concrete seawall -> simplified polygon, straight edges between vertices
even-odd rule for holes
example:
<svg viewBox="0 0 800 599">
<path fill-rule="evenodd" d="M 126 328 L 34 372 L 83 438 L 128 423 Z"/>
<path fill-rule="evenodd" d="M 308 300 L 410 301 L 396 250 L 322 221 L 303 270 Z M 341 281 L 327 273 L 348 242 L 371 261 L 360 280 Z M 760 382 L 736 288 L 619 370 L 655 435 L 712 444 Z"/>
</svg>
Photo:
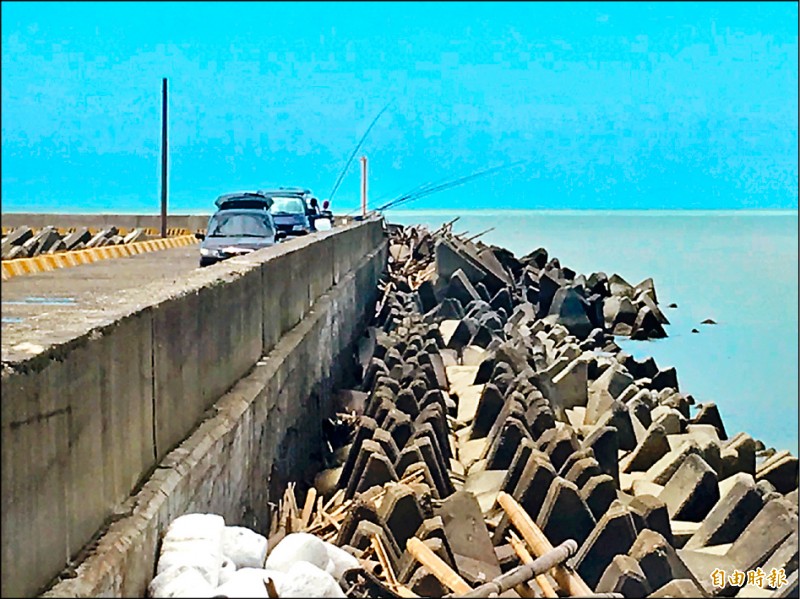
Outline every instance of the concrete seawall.
<svg viewBox="0 0 800 599">
<path fill-rule="evenodd" d="M 113 226 L 129 228 L 152 228 L 160 231 L 161 222 L 159 215 L 145 214 L 63 214 L 41 213 L 3 213 L 3 226 L 11 228 L 27 226 L 38 229 L 47 226 L 55 226 L 67 228 L 74 227 L 86 227 L 105 228 Z M 167 223 L 168 228 L 188 229 L 189 231 L 204 230 L 212 213 L 203 214 L 173 214 L 168 216 Z M 337 224 L 352 222 L 353 217 L 335 216 Z"/>
<path fill-rule="evenodd" d="M 319 436 L 319 417 L 330 409 L 324 390 L 376 297 L 376 282 L 387 258 L 381 221 L 368 221 L 300 239 L 192 273 L 169 288 L 156 284 L 143 287 L 138 295 L 108 309 L 105 325 L 68 323 L 50 345 L 31 355 L 19 347 L 4 352 L 3 388 L 2 595 L 30 595 L 42 590 L 109 521 L 113 522 L 94 553 L 78 569 L 78 577 L 64 581 L 52 591 L 58 595 L 142 595 L 152 573 L 159 533 L 171 518 L 188 510 L 215 511 L 249 526 L 263 525 L 268 513 L 263 481 L 277 489 L 292 469 L 302 468 Z"/>
</svg>

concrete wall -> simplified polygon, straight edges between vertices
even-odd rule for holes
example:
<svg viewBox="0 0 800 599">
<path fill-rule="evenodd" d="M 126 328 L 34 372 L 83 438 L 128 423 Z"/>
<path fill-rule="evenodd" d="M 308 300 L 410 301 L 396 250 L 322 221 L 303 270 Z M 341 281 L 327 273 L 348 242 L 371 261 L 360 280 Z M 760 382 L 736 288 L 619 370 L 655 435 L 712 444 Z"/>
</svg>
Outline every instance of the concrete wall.
<svg viewBox="0 0 800 599">
<path fill-rule="evenodd" d="M 102 228 L 112 226 L 132 228 L 154 228 L 160 230 L 161 223 L 159 214 L 61 214 L 39 213 L 2 213 L 2 226 L 7 227 L 15 227 L 26 226 L 37 228 L 48 226 L 67 227 L 93 227 Z M 212 212 L 202 214 L 185 215 L 173 214 L 168 216 L 168 228 L 184 228 L 194 231 L 206 228 L 208 220 Z M 353 217 L 336 216 L 337 224 L 347 224 L 353 221 Z"/>
<path fill-rule="evenodd" d="M 68 227 L 96 227 L 101 228 L 112 226 L 132 228 L 139 227 L 160 229 L 161 223 L 159 214 L 144 215 L 128 214 L 61 214 L 39 213 L 2 213 L 2 223 L 4 227 L 12 227 L 27 226 L 37 228 L 47 226 Z M 184 215 L 168 215 L 168 227 L 186 228 L 192 231 L 199 229 L 205 229 L 211 212 L 206 214 Z"/>
<path fill-rule="evenodd" d="M 4 364 L 2 414 L 2 596 L 29 595 L 42 591 L 109 520 L 117 520 L 108 532 L 122 529 L 128 540 L 102 548 L 78 578 L 60 583 L 82 594 L 140 595 L 152 572 L 158 535 L 171 518 L 188 510 L 219 511 L 234 523 L 265 525 L 268 480 L 276 490 L 310 453 L 308 448 L 319 441 L 319 415 L 328 411 L 327 382 L 335 374 L 333 365 L 351 340 L 376 294 L 376 282 L 385 262 L 385 242 L 380 221 L 369 221 L 286 243 L 192 273 L 170 289 L 154 285 L 148 305 L 116 306 L 119 316 L 112 325 L 96 329 L 18 363 Z M 223 402 L 210 408 L 236 384 Z M 149 479 L 139 495 L 130 494 Z M 112 567 L 112 578 L 99 575 Z M 199 425 L 193 436 L 175 449 Z"/>
</svg>

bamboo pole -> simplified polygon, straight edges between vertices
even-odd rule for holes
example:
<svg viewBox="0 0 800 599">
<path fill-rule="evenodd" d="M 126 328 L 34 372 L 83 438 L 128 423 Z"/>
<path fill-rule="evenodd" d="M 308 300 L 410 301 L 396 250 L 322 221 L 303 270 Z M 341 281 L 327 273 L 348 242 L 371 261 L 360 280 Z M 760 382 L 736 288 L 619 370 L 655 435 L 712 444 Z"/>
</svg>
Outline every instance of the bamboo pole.
<svg viewBox="0 0 800 599">
<path fill-rule="evenodd" d="M 426 545 L 416 537 L 411 537 L 407 543 L 406 548 L 412 556 L 416 559 L 444 585 L 455 593 L 464 594 L 470 591 L 471 587 L 445 562 L 440 558 Z"/>
<path fill-rule="evenodd" d="M 333 505 L 336 504 L 339 499 L 344 497 L 345 492 L 343 489 L 339 489 L 334 494 L 328 501 L 324 506 L 324 510 L 326 511 L 330 510 Z"/>
<path fill-rule="evenodd" d="M 420 597 L 406 586 L 402 584 L 398 584 L 394 589 L 397 594 L 404 598 L 409 599 L 414 599 Z"/>
<path fill-rule="evenodd" d="M 538 599 L 540 596 L 529 584 L 525 583 L 515 585 L 514 589 L 521 598 L 526 599 Z"/>
<path fill-rule="evenodd" d="M 459 216 L 444 224 L 437 229 L 434 233 L 434 235 L 443 234 L 450 230 L 451 230 L 453 224 L 462 218 Z"/>
<path fill-rule="evenodd" d="M 370 541 L 376 555 L 383 570 L 385 576 L 389 584 L 394 588 L 399 584 L 385 549 L 381 540 L 377 535 L 372 535 Z"/>
<path fill-rule="evenodd" d="M 519 557 L 523 564 L 533 563 L 534 559 L 527 550 L 523 541 L 512 530 L 509 537 L 509 541 L 512 547 Z M 535 577 L 536 582 L 542 591 L 545 598 L 557 598 L 558 594 L 550 583 L 545 574 L 540 574 Z"/>
<path fill-rule="evenodd" d="M 510 495 L 501 491 L 497 500 L 508 516 L 513 525 L 517 528 L 525 541 L 530 547 L 535 557 L 540 557 L 553 550 L 552 544 L 515 499 Z M 571 596 L 582 597 L 593 595 L 592 591 L 579 575 L 566 565 L 557 565 L 551 571 L 558 585 Z"/>
<path fill-rule="evenodd" d="M 315 487 L 310 487 L 307 493 L 301 516 L 301 525 L 303 529 L 306 529 L 309 525 L 310 518 L 313 510 L 317 493 Z"/>
<path fill-rule="evenodd" d="M 311 524 L 311 528 L 315 527 L 320 523 L 322 523 L 322 518 L 321 514 L 323 510 L 323 506 L 324 502 L 322 496 L 317 496 L 316 501 L 316 508 L 313 520 Z"/>
<path fill-rule="evenodd" d="M 322 537 L 323 540 L 330 543 L 335 543 L 335 541 L 338 536 L 338 532 L 335 530 L 333 530 Z"/>
<path fill-rule="evenodd" d="M 467 242 L 472 242 L 478 238 L 494 230 L 495 230 L 495 226 L 485 230 L 465 240 Z"/>
<path fill-rule="evenodd" d="M 298 532 L 300 529 L 300 522 L 299 511 L 297 505 L 295 491 L 296 483 L 290 483 L 287 487 L 285 495 L 287 504 L 290 523 L 291 532 Z"/>
<path fill-rule="evenodd" d="M 463 597 L 482 598 L 497 596 L 512 588 L 524 585 L 538 574 L 545 572 L 556 565 L 564 563 L 568 558 L 576 553 L 578 549 L 577 543 L 571 539 L 562 543 L 552 551 L 536 559 L 531 563 L 521 565 L 503 574 L 491 581 L 483 584 L 469 592 Z"/>
<path fill-rule="evenodd" d="M 337 532 L 341 529 L 341 525 L 331 516 L 329 515 L 325 512 L 322 513 L 324 519 L 328 521 L 335 529 Z"/>
</svg>

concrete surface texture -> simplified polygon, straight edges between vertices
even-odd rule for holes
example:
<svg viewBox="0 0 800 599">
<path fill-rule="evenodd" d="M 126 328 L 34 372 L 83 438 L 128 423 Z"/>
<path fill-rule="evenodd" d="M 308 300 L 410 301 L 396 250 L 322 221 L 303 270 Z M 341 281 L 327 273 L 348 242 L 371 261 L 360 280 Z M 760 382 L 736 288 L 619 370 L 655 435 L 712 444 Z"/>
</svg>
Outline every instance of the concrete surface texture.
<svg viewBox="0 0 800 599">
<path fill-rule="evenodd" d="M 45 347 L 69 340 L 83 333 L 89 327 L 107 325 L 115 318 L 115 306 L 127 303 L 134 307 L 147 303 L 142 291 L 150 282 L 171 287 L 178 284 L 179 279 L 197 269 L 199 261 L 197 246 L 164 250 L 118 259 L 106 260 L 70 268 L 16 277 L 3 282 L 0 292 L 2 299 L 2 362 L 13 362 L 29 358 L 31 346 Z"/>
<path fill-rule="evenodd" d="M 99 552 L 102 563 L 72 582 L 81 594 L 141 594 L 151 576 L 156 544 L 163 525 L 184 511 L 218 511 L 230 522 L 264 518 L 268 497 L 255 495 L 250 480 L 264 481 L 306 460 L 315 431 L 306 431 L 309 414 L 325 407 L 318 399 L 306 402 L 320 382 L 330 377 L 333 361 L 356 333 L 356 326 L 376 292 L 377 279 L 385 263 L 385 242 L 380 221 L 369 221 L 299 239 L 202 269 L 187 270 L 180 250 L 143 284 L 132 271 L 127 284 L 102 279 L 110 263 L 70 269 L 65 273 L 94 268 L 98 276 L 71 287 L 56 272 L 43 274 L 52 290 L 87 300 L 78 310 L 63 306 L 13 324 L 9 340 L 3 326 L 2 479 L 2 595 L 29 595 L 42 591 L 109 520 L 123 526 L 127 542 Z M 8 292 L 8 297 L 32 292 L 20 286 Z M 146 480 L 143 490 L 131 500 L 131 493 Z M 232 387 L 213 413 L 207 411 Z M 190 440 L 176 448 L 196 428 Z"/>
</svg>

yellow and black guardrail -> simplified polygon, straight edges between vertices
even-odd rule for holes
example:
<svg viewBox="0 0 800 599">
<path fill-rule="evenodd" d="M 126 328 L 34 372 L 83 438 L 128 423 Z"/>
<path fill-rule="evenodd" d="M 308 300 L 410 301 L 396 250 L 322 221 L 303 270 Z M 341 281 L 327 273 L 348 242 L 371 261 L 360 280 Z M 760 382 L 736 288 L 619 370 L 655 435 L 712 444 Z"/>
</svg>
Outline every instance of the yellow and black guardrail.
<svg viewBox="0 0 800 599">
<path fill-rule="evenodd" d="M 2 261 L 2 280 L 6 280 L 12 277 L 43 272 L 87 264 L 102 260 L 126 257 L 144 253 L 191 245 L 200 242 L 193 234 L 182 234 L 176 236 L 132 243 L 69 251 L 41 255 L 30 258 L 20 258 Z M 184 229 L 177 229 L 181 231 L 188 231 Z"/>
</svg>

